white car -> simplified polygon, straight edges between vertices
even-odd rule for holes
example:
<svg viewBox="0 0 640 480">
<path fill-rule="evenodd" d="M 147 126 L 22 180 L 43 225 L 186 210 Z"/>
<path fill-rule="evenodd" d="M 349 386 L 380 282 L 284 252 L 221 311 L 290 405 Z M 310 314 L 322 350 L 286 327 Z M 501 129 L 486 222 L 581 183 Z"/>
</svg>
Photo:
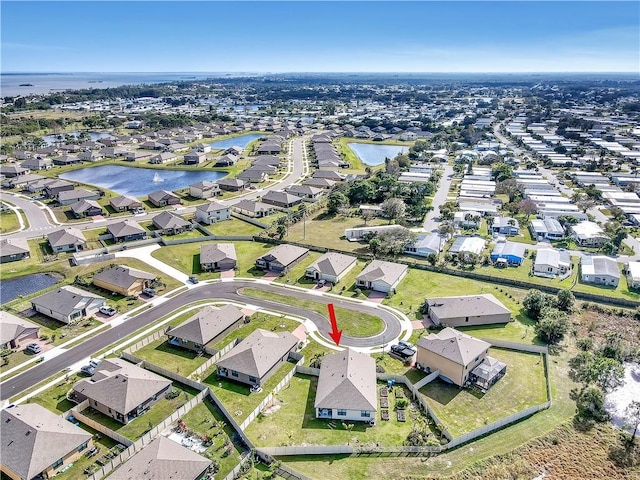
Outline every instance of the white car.
<svg viewBox="0 0 640 480">
<path fill-rule="evenodd" d="M 115 308 L 104 305 L 99 308 L 100 313 L 105 314 L 103 315 L 111 316 L 115 315 L 117 312 L 117 310 Z"/>
</svg>

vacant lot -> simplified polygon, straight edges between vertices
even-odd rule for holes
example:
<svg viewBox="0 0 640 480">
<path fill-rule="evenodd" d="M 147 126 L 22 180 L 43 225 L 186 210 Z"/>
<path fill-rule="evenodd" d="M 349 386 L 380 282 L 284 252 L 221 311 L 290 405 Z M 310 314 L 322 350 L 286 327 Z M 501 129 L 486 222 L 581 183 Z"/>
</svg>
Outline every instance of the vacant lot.
<svg viewBox="0 0 640 480">
<path fill-rule="evenodd" d="M 243 324 L 238 328 L 232 331 L 212 347 L 219 350 L 238 338 L 245 338 L 258 328 L 274 332 L 291 332 L 297 328 L 299 323 L 293 320 L 259 312 L 253 314 L 247 322 Z"/>
<path fill-rule="evenodd" d="M 0 213 L 0 233 L 5 234 L 17 230 L 20 226 L 17 214 L 13 211 L 10 210 Z"/>
<path fill-rule="evenodd" d="M 174 371 L 182 375 L 187 376 L 208 360 L 209 356 L 205 354 L 199 355 L 195 352 L 190 350 L 169 344 L 166 336 L 159 339 L 134 352 L 135 356 L 151 363 Z"/>
<path fill-rule="evenodd" d="M 262 231 L 263 229 L 248 222 L 235 218 L 219 222 L 209 226 L 204 227 L 206 230 L 215 235 L 222 236 L 251 236 L 256 235 Z"/>
<path fill-rule="evenodd" d="M 438 379 L 423 387 L 420 391 L 441 421 L 454 437 L 461 435 L 534 405 L 546 402 L 545 375 L 542 355 L 492 348 L 489 352 L 490 356 L 507 363 L 507 373 L 484 395 L 468 389 L 463 390 L 454 385 L 446 383 Z"/>
<path fill-rule="evenodd" d="M 349 422 L 352 427 L 337 420 L 332 421 L 316 419 L 314 404 L 318 380 L 316 376 L 296 375 L 292 378 L 290 386 L 276 395 L 277 399 L 271 407 L 250 424 L 246 431 L 247 435 L 259 446 L 302 445 L 334 445 L 379 443 L 381 445 L 402 445 L 414 426 L 424 425 L 423 417 L 415 407 L 406 409 L 406 422 L 398 422 L 396 415 L 395 404 L 396 400 L 393 394 L 388 395 L 390 420 L 381 421 L 379 407 L 376 416 L 376 426 L 371 426 L 363 422 Z M 393 388 L 404 392 L 404 397 L 408 397 L 409 393 L 402 385 Z"/>
</svg>

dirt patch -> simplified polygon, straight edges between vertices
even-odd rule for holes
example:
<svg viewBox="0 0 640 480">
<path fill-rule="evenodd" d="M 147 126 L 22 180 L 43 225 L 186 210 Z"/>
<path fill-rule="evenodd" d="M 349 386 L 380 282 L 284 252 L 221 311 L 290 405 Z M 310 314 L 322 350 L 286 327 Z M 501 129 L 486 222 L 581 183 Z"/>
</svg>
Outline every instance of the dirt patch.
<svg viewBox="0 0 640 480">
<path fill-rule="evenodd" d="M 638 350 L 638 345 L 640 342 L 640 321 L 628 316 L 621 316 L 589 310 L 579 310 L 573 317 L 573 322 L 576 329 L 576 338 L 592 338 L 596 349 L 603 346 L 609 334 L 619 334 L 622 350 L 626 352 L 633 352 Z"/>
<path fill-rule="evenodd" d="M 274 399 L 268 406 L 263 409 L 261 413 L 266 416 L 276 413 L 282 406 L 282 402 L 276 398 L 274 396 Z"/>
</svg>

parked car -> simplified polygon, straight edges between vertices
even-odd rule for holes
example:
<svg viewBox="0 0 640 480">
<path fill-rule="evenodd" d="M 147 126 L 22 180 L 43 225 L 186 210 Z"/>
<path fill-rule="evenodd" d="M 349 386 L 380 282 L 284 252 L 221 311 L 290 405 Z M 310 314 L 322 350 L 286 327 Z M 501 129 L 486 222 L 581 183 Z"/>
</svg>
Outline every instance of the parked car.
<svg viewBox="0 0 640 480">
<path fill-rule="evenodd" d="M 99 308 L 100 313 L 105 314 L 103 315 L 111 316 L 115 315 L 117 312 L 117 310 L 115 308 L 104 305 Z"/>
<path fill-rule="evenodd" d="M 99 363 L 99 360 L 97 360 L 91 359 L 88 364 L 81 367 L 80 371 L 83 373 L 90 375 L 94 375 L 95 369 Z"/>
<path fill-rule="evenodd" d="M 42 350 L 41 346 L 39 344 L 35 343 L 31 343 L 26 346 L 25 350 L 32 353 L 37 354 L 41 352 Z"/>
<path fill-rule="evenodd" d="M 417 350 L 415 345 L 405 341 L 400 340 L 398 343 L 398 345 L 402 346 L 405 348 L 417 351 Z"/>
<path fill-rule="evenodd" d="M 156 293 L 154 289 L 150 288 L 144 288 L 142 291 L 143 294 L 149 297 L 152 297 L 156 295 Z"/>
<path fill-rule="evenodd" d="M 193 284 L 198 284 L 199 282 L 199 280 L 194 276 L 189 276 L 188 280 Z"/>
<path fill-rule="evenodd" d="M 318 281 L 317 284 L 318 287 L 322 287 L 326 285 L 326 280 L 322 279 Z"/>
</svg>

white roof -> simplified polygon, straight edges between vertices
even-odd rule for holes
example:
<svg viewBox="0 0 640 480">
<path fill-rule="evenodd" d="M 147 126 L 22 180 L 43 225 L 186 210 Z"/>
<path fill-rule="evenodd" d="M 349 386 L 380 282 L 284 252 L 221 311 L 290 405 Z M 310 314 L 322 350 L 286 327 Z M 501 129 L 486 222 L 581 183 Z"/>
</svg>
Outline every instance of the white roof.
<svg viewBox="0 0 640 480">
<path fill-rule="evenodd" d="M 570 265 L 571 262 L 569 253 L 566 251 L 562 251 L 551 248 L 546 249 L 539 249 L 536 254 L 535 265 L 549 265 L 553 266 L 558 267 L 562 264 L 566 265 Z"/>
<path fill-rule="evenodd" d="M 571 227 L 572 231 L 579 237 L 582 238 L 599 237 L 604 235 L 604 232 L 600 226 L 594 222 L 588 221 L 583 221 Z"/>
<path fill-rule="evenodd" d="M 640 281 L 640 262 L 636 261 L 630 261 L 627 265 L 627 275 L 634 281 Z"/>
<path fill-rule="evenodd" d="M 620 278 L 620 273 L 617 262 L 612 258 L 604 256 L 592 256 L 586 255 L 582 257 L 581 266 L 583 276 L 590 275 L 607 275 L 616 278 Z"/>
</svg>

